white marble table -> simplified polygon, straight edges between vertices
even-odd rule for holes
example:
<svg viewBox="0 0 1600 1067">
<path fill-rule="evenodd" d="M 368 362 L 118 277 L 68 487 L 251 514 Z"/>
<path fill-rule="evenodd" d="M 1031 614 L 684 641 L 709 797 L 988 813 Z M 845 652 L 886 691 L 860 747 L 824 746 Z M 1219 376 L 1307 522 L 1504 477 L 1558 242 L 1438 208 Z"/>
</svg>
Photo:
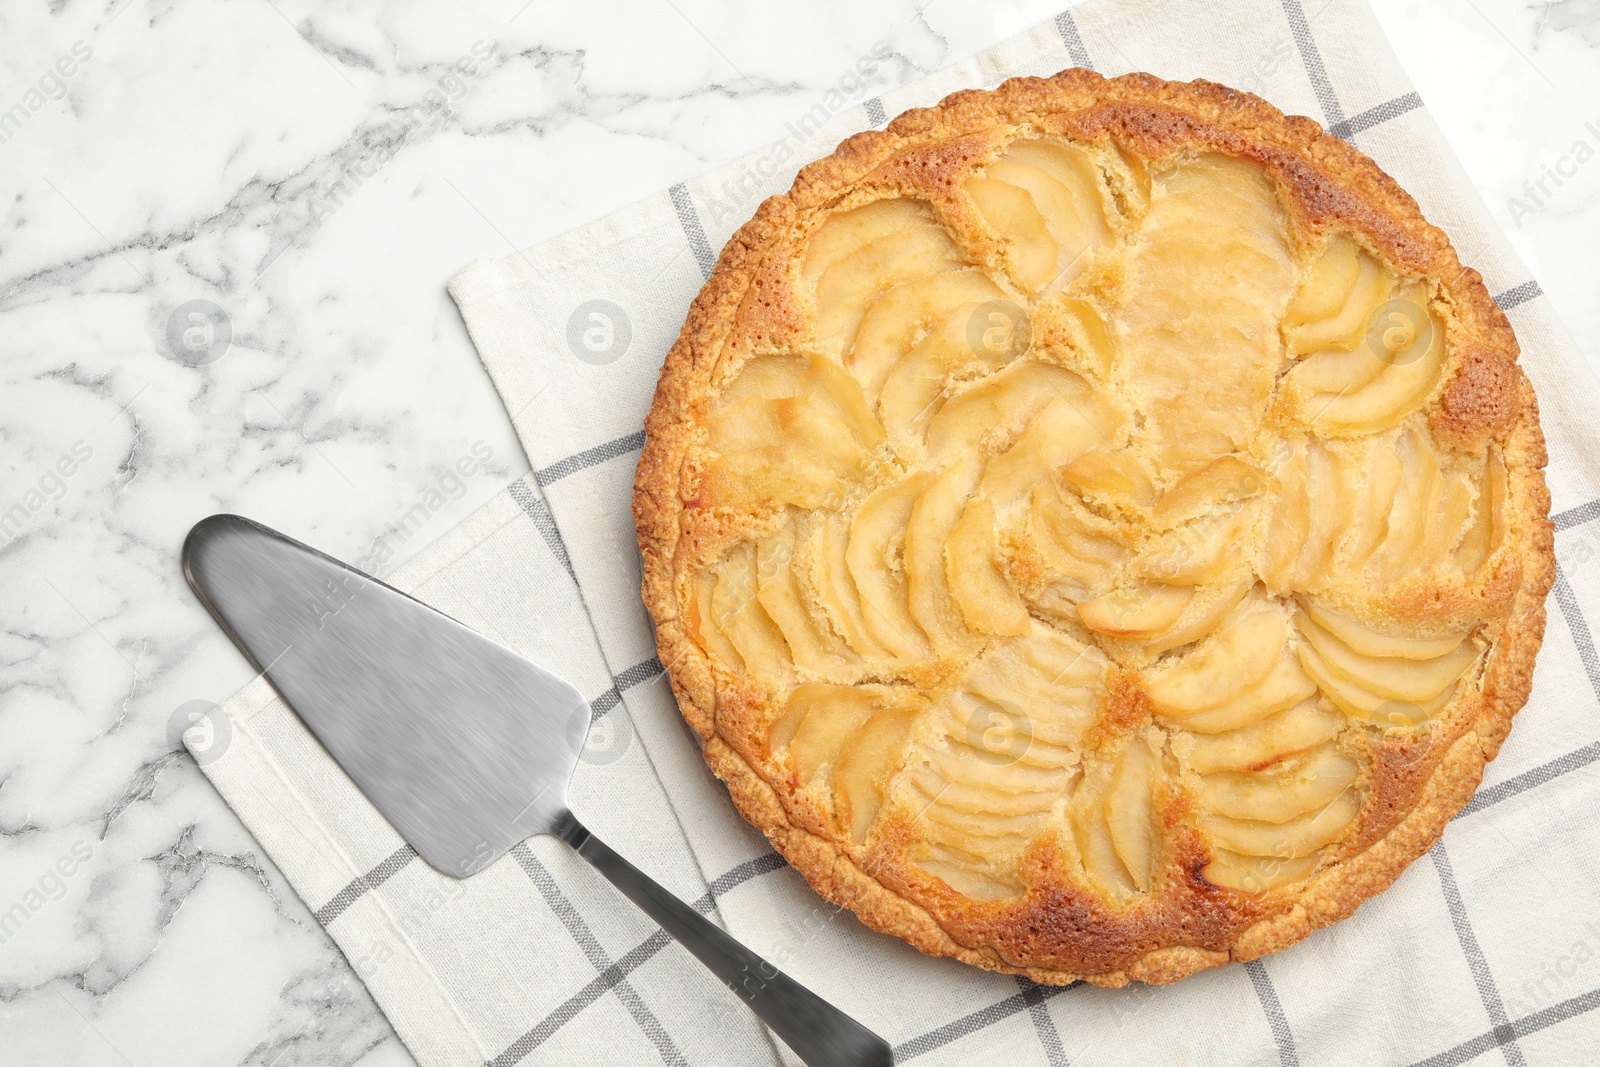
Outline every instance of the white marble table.
<svg viewBox="0 0 1600 1067">
<path fill-rule="evenodd" d="M 175 550 L 192 522 L 218 509 L 244 512 L 353 559 L 382 538 L 402 557 L 444 531 L 527 468 L 501 409 L 443 286 L 462 264 L 533 243 L 777 138 L 878 40 L 895 54 L 876 77 L 880 88 L 970 54 L 1053 14 L 1061 0 L 934 0 L 919 11 L 907 0 L 760 5 L 718 0 L 363 5 L 274 0 L 178 5 L 150 0 L 34 5 L 12 0 L 0 19 L 0 619 L 0 1060 L 7 1064 L 405 1064 L 411 1060 L 338 952 L 173 738 L 187 703 L 224 699 L 250 674 L 182 584 Z M 1378 12 L 1420 92 L 1590 360 L 1600 362 L 1600 307 L 1594 283 L 1600 224 L 1600 1 L 1420 0 Z"/>
</svg>

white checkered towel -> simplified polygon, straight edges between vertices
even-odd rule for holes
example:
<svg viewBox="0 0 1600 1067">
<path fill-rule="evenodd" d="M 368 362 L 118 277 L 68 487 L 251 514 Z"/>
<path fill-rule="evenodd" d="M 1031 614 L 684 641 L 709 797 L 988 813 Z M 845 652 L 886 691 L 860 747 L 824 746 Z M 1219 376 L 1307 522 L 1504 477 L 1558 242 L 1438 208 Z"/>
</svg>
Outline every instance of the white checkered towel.
<svg viewBox="0 0 1600 1067">
<path fill-rule="evenodd" d="M 1591 539 L 1600 516 L 1600 459 L 1583 432 L 1595 384 L 1525 269 L 1493 226 L 1361 0 L 1335 0 L 1309 16 L 1299 0 L 1237 0 L 1227 5 L 1091 0 L 1033 31 L 911 86 L 833 114 L 815 135 L 752 156 L 521 254 L 466 269 L 450 287 L 536 470 L 394 575 L 394 582 L 570 679 L 592 697 L 596 728 L 575 783 L 574 810 L 595 832 L 746 943 L 891 1041 L 902 1064 L 1328 1064 L 1589 1063 L 1600 1029 L 1600 772 L 1600 666 L 1584 613 L 1600 609 Z M 1513 319 L 1542 402 L 1562 568 L 1532 697 L 1480 792 L 1429 856 L 1349 920 L 1265 961 L 1211 971 L 1163 989 L 1048 988 L 921 955 L 822 903 L 742 820 L 704 767 L 654 658 L 629 510 L 633 470 L 657 370 L 720 246 L 766 194 L 786 188 L 795 168 L 853 132 L 955 90 L 1075 65 L 1249 85 L 1291 113 L 1311 114 L 1376 158 L 1449 233 Z M 233 743 L 205 769 L 355 965 L 407 1045 L 425 1067 L 520 1063 L 757 1065 L 791 1059 L 735 1000 L 561 844 L 537 838 L 465 883 L 440 877 L 416 859 L 262 682 L 230 701 Z"/>
</svg>

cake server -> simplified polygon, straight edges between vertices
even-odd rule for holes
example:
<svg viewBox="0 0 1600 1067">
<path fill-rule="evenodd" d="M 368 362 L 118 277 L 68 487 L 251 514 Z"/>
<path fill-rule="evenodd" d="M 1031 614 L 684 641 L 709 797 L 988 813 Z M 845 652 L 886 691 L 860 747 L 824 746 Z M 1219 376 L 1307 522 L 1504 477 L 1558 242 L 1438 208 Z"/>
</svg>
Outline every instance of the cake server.
<svg viewBox="0 0 1600 1067">
<path fill-rule="evenodd" d="M 564 841 L 729 986 L 804 1062 L 815 1067 L 875 1067 L 894 1063 L 888 1043 L 784 974 L 629 863 L 585 828 L 568 808 L 567 787 L 590 727 L 590 708 L 579 692 L 563 679 L 375 578 L 246 518 L 216 514 L 192 528 L 181 552 L 185 577 L 211 614 L 380 812 L 428 865 L 453 878 L 469 877 L 533 834 L 550 834 Z"/>
</svg>

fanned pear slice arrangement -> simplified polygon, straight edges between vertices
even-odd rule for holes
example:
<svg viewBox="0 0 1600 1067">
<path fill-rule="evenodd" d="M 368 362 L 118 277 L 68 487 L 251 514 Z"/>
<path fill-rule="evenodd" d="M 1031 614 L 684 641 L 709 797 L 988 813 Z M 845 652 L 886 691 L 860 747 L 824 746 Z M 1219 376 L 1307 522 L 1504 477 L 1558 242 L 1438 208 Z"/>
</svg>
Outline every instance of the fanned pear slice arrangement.
<svg viewBox="0 0 1600 1067">
<path fill-rule="evenodd" d="M 958 95 L 847 141 L 733 235 L 663 368 L 635 486 L 645 597 L 679 704 L 737 805 L 818 892 L 926 952 L 1053 983 L 1163 982 L 1279 949 L 1349 914 L 1429 847 L 1471 793 L 1526 698 L 1554 568 L 1537 407 L 1506 318 L 1413 201 L 1353 147 L 1248 95 L 1213 85 L 1071 72 Z"/>
</svg>

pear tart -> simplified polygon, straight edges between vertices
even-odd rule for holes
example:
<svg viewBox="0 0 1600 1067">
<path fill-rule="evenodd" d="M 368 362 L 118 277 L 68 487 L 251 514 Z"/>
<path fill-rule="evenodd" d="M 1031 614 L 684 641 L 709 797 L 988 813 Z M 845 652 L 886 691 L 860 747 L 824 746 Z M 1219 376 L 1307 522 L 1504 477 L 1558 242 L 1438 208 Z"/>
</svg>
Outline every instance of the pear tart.
<svg viewBox="0 0 1600 1067">
<path fill-rule="evenodd" d="M 1409 196 L 1359 151 L 1254 97 L 1218 86 L 1074 71 L 956 95 L 849 140 L 765 204 L 725 247 L 661 373 L 635 490 L 646 599 L 680 706 L 739 808 L 821 895 L 924 951 L 1047 982 L 1163 982 L 1284 947 L 1349 914 L 1425 851 L 1471 794 L 1527 695 L 1554 566 L 1537 407 L 1506 318 Z"/>
</svg>

